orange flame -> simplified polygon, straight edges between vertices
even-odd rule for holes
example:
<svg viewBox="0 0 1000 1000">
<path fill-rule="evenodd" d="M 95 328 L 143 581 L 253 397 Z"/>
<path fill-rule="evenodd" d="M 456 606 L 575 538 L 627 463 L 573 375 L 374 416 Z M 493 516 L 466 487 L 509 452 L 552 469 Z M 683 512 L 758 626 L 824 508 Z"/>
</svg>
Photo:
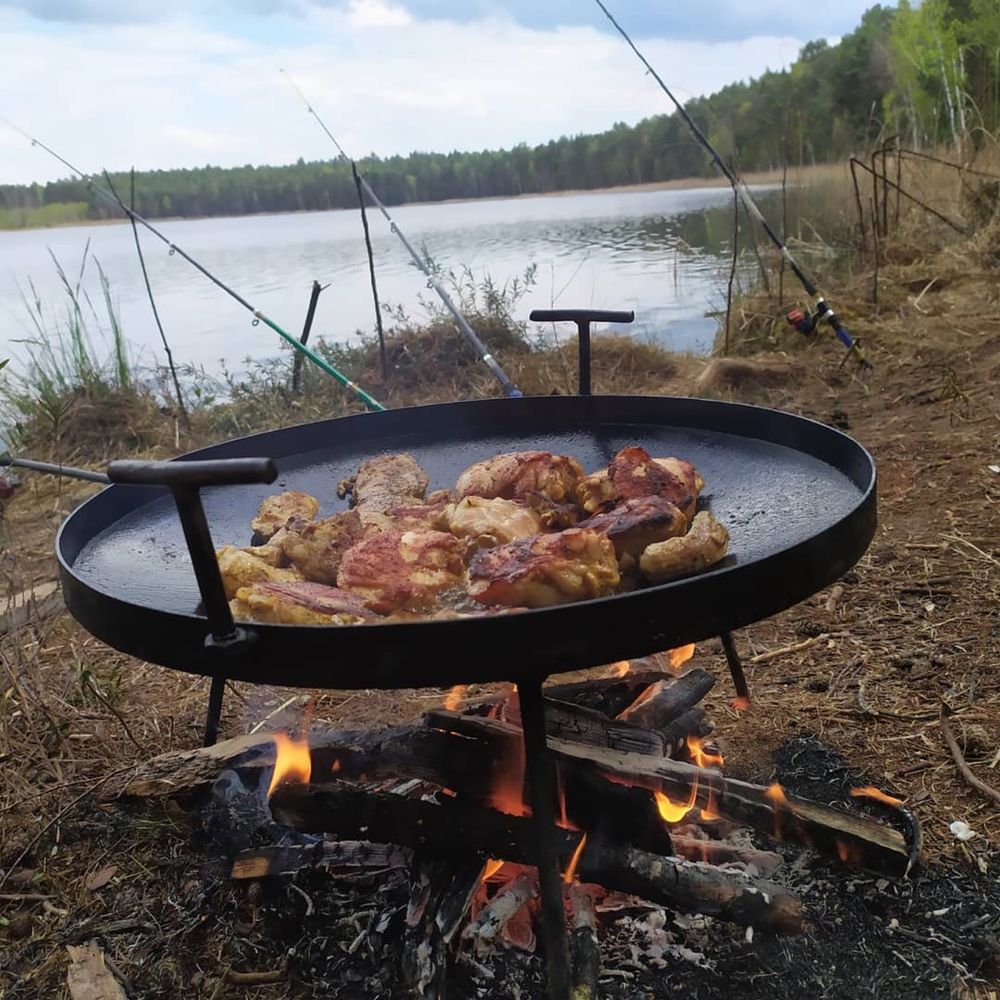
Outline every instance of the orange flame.
<svg viewBox="0 0 1000 1000">
<path fill-rule="evenodd" d="M 573 879 L 587 840 L 587 834 L 584 833 L 581 838 L 571 857 L 568 865 L 563 875 L 563 880 L 565 884 L 570 885 Z"/>
<path fill-rule="evenodd" d="M 619 677 L 623 677 L 627 676 L 631 669 L 631 665 L 630 661 L 624 660 L 616 662 L 612 665 L 612 669 L 615 671 L 615 675 Z"/>
<path fill-rule="evenodd" d="M 340 771 L 342 766 L 341 762 L 339 758 L 335 758 L 331 766 L 331 773 L 336 773 Z"/>
<path fill-rule="evenodd" d="M 872 786 L 853 788 L 849 791 L 852 797 L 865 797 L 895 807 L 901 807 L 903 804 L 902 800 L 887 794 Z"/>
<path fill-rule="evenodd" d="M 669 664 L 672 672 L 679 673 L 681 667 L 693 657 L 695 650 L 695 643 L 689 643 L 689 644 L 669 650 L 668 654 Z"/>
<path fill-rule="evenodd" d="M 275 744 L 276 754 L 274 768 L 267 794 L 269 798 L 281 783 L 296 782 L 307 783 L 311 776 L 311 759 L 307 737 L 296 740 L 284 733 L 276 732 L 271 734 Z"/>
<path fill-rule="evenodd" d="M 781 785 L 777 783 L 773 783 L 764 790 L 764 795 L 776 803 L 787 803 L 787 797 Z"/>
<path fill-rule="evenodd" d="M 664 820 L 669 823 L 678 823 L 695 807 L 698 791 L 698 783 L 696 779 L 692 786 L 689 798 L 686 803 L 676 803 L 661 791 L 655 791 L 654 794 L 659 813 Z"/>
<path fill-rule="evenodd" d="M 724 758 L 721 752 L 706 749 L 703 739 L 689 734 L 686 739 L 687 748 L 692 759 L 698 767 L 722 767 L 724 763 Z"/>
<path fill-rule="evenodd" d="M 497 810 L 513 816 L 527 816 L 529 812 L 524 800 L 525 753 L 523 740 L 519 739 L 510 744 L 496 764 L 494 781 L 488 799 L 490 805 Z"/>
<path fill-rule="evenodd" d="M 506 863 L 502 860 L 488 859 L 485 863 L 481 878 L 481 881 L 485 882 L 498 872 Z"/>
<path fill-rule="evenodd" d="M 454 711 L 458 709 L 465 694 L 468 689 L 468 685 L 459 684 L 451 688 L 444 700 L 443 705 L 444 709 L 450 711 Z"/>
</svg>

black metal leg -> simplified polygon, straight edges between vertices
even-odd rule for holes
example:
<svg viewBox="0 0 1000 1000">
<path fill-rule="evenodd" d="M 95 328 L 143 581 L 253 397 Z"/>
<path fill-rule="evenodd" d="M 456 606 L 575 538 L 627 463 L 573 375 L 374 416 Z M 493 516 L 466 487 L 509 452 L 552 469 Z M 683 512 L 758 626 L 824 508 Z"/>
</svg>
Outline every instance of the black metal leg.
<svg viewBox="0 0 1000 1000">
<path fill-rule="evenodd" d="M 217 740 L 218 730 L 222 707 L 226 678 L 222 677 L 214 677 L 212 681 L 204 731 L 203 746 L 207 747 L 215 744 Z"/>
<path fill-rule="evenodd" d="M 548 997 L 552 1000 L 569 1000 L 571 987 L 570 961 L 561 878 L 556 840 L 554 789 L 554 764 L 546 746 L 541 680 L 517 684 L 524 738 L 526 775 L 530 786 L 530 797 L 537 838 L 537 866 L 542 902 L 542 931 L 547 956 L 548 978 Z"/>
<path fill-rule="evenodd" d="M 726 658 L 732 677 L 738 699 L 742 700 L 748 705 L 750 701 L 750 693 L 739 655 L 736 649 L 732 634 L 724 631 L 720 636 Z"/>
</svg>

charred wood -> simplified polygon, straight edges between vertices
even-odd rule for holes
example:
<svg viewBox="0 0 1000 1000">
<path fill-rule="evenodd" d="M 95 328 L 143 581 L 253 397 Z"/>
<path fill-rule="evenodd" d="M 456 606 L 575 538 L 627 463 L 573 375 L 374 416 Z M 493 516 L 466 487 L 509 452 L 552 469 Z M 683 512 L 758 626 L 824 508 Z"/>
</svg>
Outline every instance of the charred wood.
<svg viewBox="0 0 1000 1000">
<path fill-rule="evenodd" d="M 572 914 L 572 927 L 570 941 L 573 971 L 573 982 L 571 1000 L 596 1000 L 598 993 L 598 981 L 600 969 L 600 951 L 598 941 L 593 888 L 580 883 L 573 883 L 569 888 L 568 893 Z"/>
<path fill-rule="evenodd" d="M 512 816 L 450 800 L 439 805 L 386 793 L 366 792 L 337 782 L 323 785 L 292 785 L 279 788 L 272 799 L 272 811 L 278 821 L 303 832 L 332 832 L 349 837 L 363 833 L 377 841 L 390 841 L 422 850 L 428 857 L 480 856 L 497 858 L 529 864 L 534 862 L 536 835 L 532 819 Z M 802 930 L 802 909 L 794 896 L 778 885 L 734 871 L 657 855 L 632 847 L 621 847 L 590 837 L 577 866 L 580 879 L 630 893 L 670 906 L 772 930 L 795 932 Z M 556 832 L 560 865 L 566 866 L 578 846 L 581 834 L 560 828 Z"/>
<path fill-rule="evenodd" d="M 762 877 L 770 877 L 783 865 L 784 860 L 779 853 L 741 847 L 722 841 L 683 836 L 672 832 L 671 837 L 674 853 L 685 860 L 700 861 L 716 865 L 731 863 L 738 863 L 753 867 Z"/>
<path fill-rule="evenodd" d="M 312 845 L 276 846 L 244 851 L 235 857 L 230 876 L 235 881 L 293 874 L 304 869 L 322 869 L 334 872 L 340 869 L 355 871 L 359 869 L 381 870 L 408 867 L 413 859 L 411 849 L 391 844 L 376 844 L 366 841 L 327 841 Z"/>
<path fill-rule="evenodd" d="M 620 720 L 648 729 L 659 730 L 699 703 L 715 684 L 714 676 L 703 669 L 695 668 L 676 678 L 664 678 L 649 686 L 628 706 L 616 716 Z"/>
<path fill-rule="evenodd" d="M 463 938 L 472 942 L 478 951 L 493 943 L 522 907 L 533 898 L 537 885 L 537 879 L 534 871 L 525 871 L 499 889 L 494 897 L 483 908 L 474 920 L 470 922 L 463 932 Z"/>
</svg>

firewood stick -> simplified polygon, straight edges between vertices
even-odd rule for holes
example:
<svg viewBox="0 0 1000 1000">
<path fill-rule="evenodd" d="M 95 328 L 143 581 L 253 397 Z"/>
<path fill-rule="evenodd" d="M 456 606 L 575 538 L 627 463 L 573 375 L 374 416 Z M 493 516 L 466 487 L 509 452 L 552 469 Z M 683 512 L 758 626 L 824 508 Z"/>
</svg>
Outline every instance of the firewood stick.
<svg viewBox="0 0 1000 1000">
<path fill-rule="evenodd" d="M 436 919 L 439 905 L 454 876 L 454 861 L 449 859 L 422 857 L 414 866 L 415 876 L 406 913 L 402 956 L 401 960 L 402 980 L 407 995 L 435 1000 L 441 993 L 447 970 L 447 958 Z"/>
<path fill-rule="evenodd" d="M 376 870 L 407 867 L 412 862 L 412 850 L 391 844 L 374 844 L 367 841 L 328 841 L 313 845 L 274 846 L 243 851 L 235 857 L 230 876 L 235 881 L 291 874 L 307 868 L 324 869 L 346 868 Z"/>
<path fill-rule="evenodd" d="M 697 667 L 676 678 L 667 678 L 657 681 L 640 694 L 636 700 L 617 715 L 618 719 L 648 729 L 659 730 L 702 700 L 714 685 L 715 679 L 711 673 Z"/>
<path fill-rule="evenodd" d="M 486 866 L 480 858 L 467 858 L 457 867 L 452 885 L 442 900 L 437 913 L 436 921 L 442 942 L 446 945 L 450 944 L 470 907 L 474 896 L 481 882 Z"/>
<path fill-rule="evenodd" d="M 483 908 L 477 916 L 465 929 L 462 935 L 463 939 L 472 941 L 478 948 L 485 944 L 492 944 L 497 936 L 520 909 L 526 903 L 534 896 L 537 885 L 537 878 L 534 871 L 522 873 L 498 890 L 495 896 Z"/>
<path fill-rule="evenodd" d="M 1000 804 L 1000 792 L 977 777 L 968 765 L 956 740 L 947 717 L 948 713 L 947 705 L 942 704 L 939 716 L 939 724 L 946 743 L 961 774 L 966 783 L 998 804 Z"/>
<path fill-rule="evenodd" d="M 575 881 L 569 888 L 568 894 L 572 911 L 572 926 L 570 944 L 573 963 L 573 980 L 571 1000 L 597 1000 L 600 965 L 600 951 L 598 941 L 594 900 L 591 889 Z"/>
<path fill-rule="evenodd" d="M 388 841 L 420 849 L 429 856 L 475 855 L 533 864 L 537 839 L 533 821 L 450 800 L 440 805 L 379 792 L 368 792 L 336 782 L 322 785 L 291 785 L 279 787 L 270 802 L 275 820 L 303 832 L 333 831 L 348 838 L 363 833 L 377 841 Z M 579 879 L 632 893 L 658 903 L 769 930 L 794 933 L 802 930 L 802 911 L 798 900 L 781 886 L 742 873 L 607 843 L 601 838 L 589 838 L 578 865 Z M 565 868 L 579 844 L 580 833 L 559 828 L 556 833 L 560 863 Z"/>
</svg>

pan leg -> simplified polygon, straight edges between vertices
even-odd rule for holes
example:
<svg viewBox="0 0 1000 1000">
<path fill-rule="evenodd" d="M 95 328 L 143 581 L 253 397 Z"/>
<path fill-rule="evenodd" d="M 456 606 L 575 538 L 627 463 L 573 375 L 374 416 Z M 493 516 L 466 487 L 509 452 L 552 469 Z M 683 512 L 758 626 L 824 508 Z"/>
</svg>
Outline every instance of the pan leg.
<svg viewBox="0 0 1000 1000">
<path fill-rule="evenodd" d="M 725 655 L 733 680 L 737 697 L 749 704 L 750 696 L 748 685 L 743 669 L 742 664 L 731 633 L 723 632 L 720 637 Z"/>
<path fill-rule="evenodd" d="M 542 902 L 542 931 L 547 956 L 548 1000 L 568 1000 L 570 993 L 570 961 L 563 898 L 563 892 L 555 834 L 554 785 L 553 761 L 546 746 L 541 681 L 532 680 L 517 684 L 525 746 L 525 763 L 537 840 L 537 866 Z"/>
<path fill-rule="evenodd" d="M 210 690 L 208 708 L 204 731 L 203 746 L 207 747 L 215 744 L 217 740 L 219 723 L 221 714 L 226 678 L 222 677 L 213 677 Z"/>
</svg>

